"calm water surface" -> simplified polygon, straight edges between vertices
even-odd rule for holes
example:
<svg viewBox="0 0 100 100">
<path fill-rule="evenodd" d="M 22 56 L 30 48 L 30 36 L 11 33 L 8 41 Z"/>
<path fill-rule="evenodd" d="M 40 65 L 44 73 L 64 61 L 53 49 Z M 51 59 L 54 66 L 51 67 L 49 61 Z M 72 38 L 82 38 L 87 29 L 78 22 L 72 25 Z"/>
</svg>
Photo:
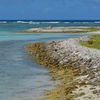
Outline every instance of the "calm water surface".
<svg viewBox="0 0 100 100">
<path fill-rule="evenodd" d="M 0 24 L 0 100 L 36 100 L 42 96 L 45 89 L 46 90 L 50 89 L 54 86 L 55 82 L 51 80 L 51 78 L 47 70 L 34 62 L 36 61 L 32 61 L 32 60 L 27 53 L 25 49 L 25 45 L 31 42 L 35 42 L 56 40 L 73 37 L 78 37 L 82 35 L 76 34 L 77 35 L 65 34 L 25 34 L 17 31 L 19 30 L 26 29 L 32 27 L 32 26 L 16 24 Z"/>
</svg>

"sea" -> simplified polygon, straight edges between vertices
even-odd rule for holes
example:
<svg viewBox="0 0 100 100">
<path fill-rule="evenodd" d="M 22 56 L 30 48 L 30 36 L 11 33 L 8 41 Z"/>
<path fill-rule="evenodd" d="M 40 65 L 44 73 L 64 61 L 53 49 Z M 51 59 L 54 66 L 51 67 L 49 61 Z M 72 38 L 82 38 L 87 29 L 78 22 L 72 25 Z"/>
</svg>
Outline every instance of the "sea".
<svg viewBox="0 0 100 100">
<path fill-rule="evenodd" d="M 45 91 L 51 89 L 57 84 L 56 81 L 52 80 L 52 79 L 48 71 L 44 66 L 37 64 L 35 60 L 32 59 L 30 55 L 29 56 L 26 50 L 26 45 L 30 43 L 39 42 L 47 42 L 55 40 L 56 41 L 70 38 L 74 38 L 82 36 L 84 36 L 87 34 L 78 34 L 80 33 L 75 34 L 55 33 L 49 34 L 51 33 L 38 33 L 30 34 L 21 32 L 22 30 L 26 30 L 35 27 L 50 27 L 48 26 L 55 27 L 71 27 L 69 26 L 75 27 L 79 26 L 81 27 L 85 26 L 86 27 L 99 27 L 100 25 L 100 21 L 98 20 L 84 20 L 86 21 L 80 20 L 82 21 L 76 20 L 32 20 L 0 20 L 0 100 L 37 100 L 42 97 Z"/>
</svg>

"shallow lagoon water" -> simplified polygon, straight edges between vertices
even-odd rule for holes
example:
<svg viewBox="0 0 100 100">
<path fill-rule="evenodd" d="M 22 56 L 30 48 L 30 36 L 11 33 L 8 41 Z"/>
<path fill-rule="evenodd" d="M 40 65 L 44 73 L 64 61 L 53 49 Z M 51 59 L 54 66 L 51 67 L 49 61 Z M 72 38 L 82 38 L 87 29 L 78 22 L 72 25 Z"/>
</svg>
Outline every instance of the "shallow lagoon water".
<svg viewBox="0 0 100 100">
<path fill-rule="evenodd" d="M 47 69 L 44 68 L 39 65 L 34 61 L 31 58 L 27 53 L 25 49 L 26 44 L 33 42 L 41 42 L 55 40 L 59 40 L 72 37 L 78 37 L 82 35 L 78 34 L 73 35 L 69 34 L 52 34 L 54 33 L 50 34 L 28 34 L 20 33 L 15 31 L 11 31 L 11 28 L 6 29 L 5 28 L 7 27 L 3 26 L 2 25 L 3 31 L 0 27 L 1 31 L 0 29 L 0 100 L 36 100 L 42 96 L 44 91 L 50 89 L 54 86 L 55 82 L 53 81 L 52 81 Z M 17 29 L 18 31 L 18 26 Z M 6 30 L 5 32 L 4 29 Z"/>
<path fill-rule="evenodd" d="M 52 87 L 52 82 L 50 77 L 46 69 L 45 69 L 41 67 L 37 64 L 31 60 L 31 59 L 24 50 L 24 42 L 20 41 L 10 41 L 8 42 L 1 42 L 0 45 L 0 100 L 36 100 L 37 97 L 40 96 L 40 95 L 46 87 Z"/>
</svg>

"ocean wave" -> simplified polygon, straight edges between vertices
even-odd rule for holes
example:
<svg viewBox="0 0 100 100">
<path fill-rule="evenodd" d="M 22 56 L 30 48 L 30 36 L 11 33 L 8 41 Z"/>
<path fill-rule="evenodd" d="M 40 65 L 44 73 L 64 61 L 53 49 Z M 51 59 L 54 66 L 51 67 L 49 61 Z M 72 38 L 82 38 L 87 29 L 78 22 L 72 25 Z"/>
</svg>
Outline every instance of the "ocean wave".
<svg viewBox="0 0 100 100">
<path fill-rule="evenodd" d="M 59 24 L 61 22 L 36 22 L 30 21 L 29 24 Z"/>
<path fill-rule="evenodd" d="M 40 24 L 42 22 L 36 22 L 30 21 L 27 23 L 32 24 Z"/>
<path fill-rule="evenodd" d="M 17 23 L 30 23 L 26 21 L 16 21 L 18 22 L 14 22 Z"/>
<path fill-rule="evenodd" d="M 35 24 L 50 24 L 48 23 L 54 24 L 59 23 L 61 22 L 43 22 L 39 21 L 41 22 L 31 21 L 18 21 L 15 23 L 22 23 Z"/>
<path fill-rule="evenodd" d="M 61 22 L 41 22 L 44 23 L 53 23 L 51 24 L 55 23 L 53 24 L 59 23 Z"/>
<path fill-rule="evenodd" d="M 13 23 L 24 24 L 40 24 L 40 22 L 36 22 L 30 21 L 18 21 Z"/>
<path fill-rule="evenodd" d="M 24 23 L 29 24 L 57 24 L 61 23 L 68 24 L 72 23 L 75 24 L 83 24 L 96 23 L 100 23 L 100 22 L 40 22 L 28 21 L 18 21 L 15 23 L 21 23 L 26 24 Z"/>
<path fill-rule="evenodd" d="M 96 23 L 100 23 L 100 21 L 95 21 L 97 22 L 93 22 Z"/>
<path fill-rule="evenodd" d="M 1 25 L 3 23 L 8 23 L 5 21 L 0 21 Z"/>
</svg>

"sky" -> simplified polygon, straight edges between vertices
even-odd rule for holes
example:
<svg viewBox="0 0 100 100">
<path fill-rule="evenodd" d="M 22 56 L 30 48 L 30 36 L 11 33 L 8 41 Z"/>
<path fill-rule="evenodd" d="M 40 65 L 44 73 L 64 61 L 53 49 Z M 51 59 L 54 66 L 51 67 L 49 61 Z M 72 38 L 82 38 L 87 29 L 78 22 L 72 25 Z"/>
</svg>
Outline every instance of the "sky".
<svg viewBox="0 0 100 100">
<path fill-rule="evenodd" d="M 27 20 L 25 19 L 34 20 L 100 20 L 100 0 L 0 0 L 0 20 L 21 20 L 19 19 Z"/>
</svg>

